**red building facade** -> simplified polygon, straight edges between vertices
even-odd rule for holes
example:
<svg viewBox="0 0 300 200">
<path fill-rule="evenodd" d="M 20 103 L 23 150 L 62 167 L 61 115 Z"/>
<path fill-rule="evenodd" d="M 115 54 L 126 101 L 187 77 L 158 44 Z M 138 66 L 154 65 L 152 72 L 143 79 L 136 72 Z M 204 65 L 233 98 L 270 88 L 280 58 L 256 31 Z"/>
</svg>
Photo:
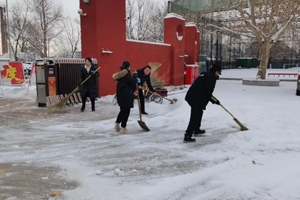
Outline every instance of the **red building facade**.
<svg viewBox="0 0 300 200">
<path fill-rule="evenodd" d="M 112 79 L 112 74 L 118 71 L 123 61 L 128 60 L 131 64 L 132 72 L 145 66 L 150 62 L 157 62 L 162 64 L 158 71 L 158 76 L 166 81 L 166 85 L 181 85 L 185 83 L 185 72 L 186 66 L 198 64 L 199 61 L 200 35 L 195 25 L 191 24 L 185 24 L 185 19 L 178 15 L 174 14 L 168 14 L 164 20 L 164 43 L 154 43 L 142 41 L 126 40 L 126 0 L 90 0 L 89 5 L 80 0 L 80 7 L 85 15 L 81 15 L 81 26 L 82 58 L 89 57 L 98 59 L 98 66 L 102 68 L 100 70 L 99 87 L 99 94 L 102 96 L 115 93 L 116 84 Z"/>
</svg>

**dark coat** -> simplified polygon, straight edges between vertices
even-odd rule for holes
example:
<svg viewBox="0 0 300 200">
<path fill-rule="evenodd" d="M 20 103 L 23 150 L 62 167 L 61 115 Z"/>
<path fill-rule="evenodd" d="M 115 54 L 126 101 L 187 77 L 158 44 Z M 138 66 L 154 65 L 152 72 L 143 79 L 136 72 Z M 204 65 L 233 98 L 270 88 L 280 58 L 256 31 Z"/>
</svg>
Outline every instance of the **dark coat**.
<svg viewBox="0 0 300 200">
<path fill-rule="evenodd" d="M 80 75 L 81 82 L 83 82 L 89 75 L 93 75 L 81 86 L 80 91 L 80 95 L 83 97 L 87 95 L 91 98 L 94 98 L 99 97 L 98 90 L 98 78 L 100 75 L 98 71 L 97 72 L 93 74 L 93 73 L 97 68 L 96 66 L 92 65 L 90 70 L 89 73 L 87 71 L 84 66 L 81 68 Z"/>
<path fill-rule="evenodd" d="M 137 70 L 133 75 L 134 78 L 140 78 L 141 82 L 139 83 L 138 84 L 138 85 L 143 86 L 144 84 L 144 82 L 146 82 L 148 87 L 150 91 L 154 92 L 154 90 L 151 83 L 150 78 L 150 76 L 151 72 L 149 75 L 145 75 L 144 72 L 144 68 Z"/>
<path fill-rule="evenodd" d="M 213 72 L 209 71 L 201 74 L 194 82 L 189 89 L 186 95 L 185 99 L 189 104 L 192 107 L 196 109 L 201 109 L 205 110 L 206 106 L 210 100 L 213 104 L 214 103 L 211 99 L 212 94 L 214 90 L 217 78 L 214 74 Z"/>
<path fill-rule="evenodd" d="M 133 108 L 134 96 L 134 92 L 136 89 L 136 83 L 137 83 L 136 79 L 131 76 L 131 72 L 128 70 L 127 69 L 128 73 L 125 76 L 119 79 L 117 79 L 118 83 L 117 84 L 117 93 L 116 91 L 118 105 L 121 107 L 128 108 Z"/>
</svg>

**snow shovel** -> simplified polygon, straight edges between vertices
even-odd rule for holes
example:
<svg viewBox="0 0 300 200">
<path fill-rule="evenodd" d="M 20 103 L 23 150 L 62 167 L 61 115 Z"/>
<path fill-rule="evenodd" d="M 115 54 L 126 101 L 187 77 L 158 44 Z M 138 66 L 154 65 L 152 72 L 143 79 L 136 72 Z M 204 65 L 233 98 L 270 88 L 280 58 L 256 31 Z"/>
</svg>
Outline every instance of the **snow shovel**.
<svg viewBox="0 0 300 200">
<path fill-rule="evenodd" d="M 98 68 L 90 75 L 82 82 L 81 82 L 79 86 L 78 86 L 70 93 L 63 99 L 58 103 L 55 105 L 53 111 L 58 110 L 56 109 L 61 110 L 63 108 L 70 97 L 79 90 L 82 85 L 94 74 L 100 69 L 100 67 Z"/>
<path fill-rule="evenodd" d="M 239 130 L 244 131 L 245 131 L 249 129 L 243 125 L 238 119 L 233 116 L 233 114 L 231 114 L 220 102 L 220 106 L 233 117 L 233 120 L 239 125 L 241 129 Z M 217 101 L 219 101 L 214 97 L 212 95 L 211 99 L 216 102 Z"/>
<path fill-rule="evenodd" d="M 172 100 L 165 97 L 160 96 L 162 95 L 157 94 L 158 96 L 171 102 L 169 103 L 172 104 L 173 104 L 177 102 L 177 99 L 175 98 Z M 144 90 L 146 91 L 152 94 L 154 93 L 149 90 Z"/>
<path fill-rule="evenodd" d="M 146 131 L 150 131 L 150 130 L 145 123 L 145 122 L 142 121 L 141 107 L 140 102 L 139 92 L 138 85 L 136 85 L 138 92 L 137 96 L 138 100 L 139 114 L 140 120 L 138 120 L 138 122 L 141 128 L 145 130 Z"/>
</svg>

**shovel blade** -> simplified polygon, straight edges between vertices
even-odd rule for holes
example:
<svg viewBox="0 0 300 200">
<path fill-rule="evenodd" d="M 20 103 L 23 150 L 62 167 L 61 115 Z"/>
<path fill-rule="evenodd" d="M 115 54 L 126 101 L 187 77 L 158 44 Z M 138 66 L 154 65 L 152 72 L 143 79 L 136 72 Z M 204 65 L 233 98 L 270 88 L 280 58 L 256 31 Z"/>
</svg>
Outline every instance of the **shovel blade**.
<svg viewBox="0 0 300 200">
<path fill-rule="evenodd" d="M 138 122 L 141 128 L 147 131 L 151 131 L 150 130 L 145 123 L 145 122 L 138 120 Z"/>
</svg>

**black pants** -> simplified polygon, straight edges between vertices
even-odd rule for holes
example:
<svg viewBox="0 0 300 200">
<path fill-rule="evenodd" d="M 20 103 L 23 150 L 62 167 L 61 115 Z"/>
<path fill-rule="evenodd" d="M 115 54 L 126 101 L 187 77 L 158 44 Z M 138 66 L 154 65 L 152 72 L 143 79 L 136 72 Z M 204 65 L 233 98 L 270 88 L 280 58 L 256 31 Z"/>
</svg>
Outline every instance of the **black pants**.
<svg viewBox="0 0 300 200">
<path fill-rule="evenodd" d="M 144 94 L 142 89 L 139 89 L 139 95 L 141 108 L 141 112 L 145 112 L 145 105 Z"/>
<path fill-rule="evenodd" d="M 191 107 L 191 112 L 189 124 L 186 131 L 186 135 L 188 136 L 192 136 L 193 132 L 195 131 L 195 132 L 199 130 L 201 125 L 201 122 L 203 114 L 203 110 L 201 108 L 199 109 L 200 108 L 195 108 Z"/>
<path fill-rule="evenodd" d="M 128 119 L 130 114 L 130 108 L 120 107 L 120 111 L 117 118 L 116 123 L 121 123 L 121 127 L 125 128 L 127 124 Z"/>
<path fill-rule="evenodd" d="M 86 95 L 85 94 L 82 98 L 82 109 L 85 109 L 85 106 L 87 98 L 88 97 L 90 96 L 89 92 L 87 92 Z M 95 98 L 90 98 L 91 102 L 91 109 L 94 110 L 95 110 Z"/>
</svg>

